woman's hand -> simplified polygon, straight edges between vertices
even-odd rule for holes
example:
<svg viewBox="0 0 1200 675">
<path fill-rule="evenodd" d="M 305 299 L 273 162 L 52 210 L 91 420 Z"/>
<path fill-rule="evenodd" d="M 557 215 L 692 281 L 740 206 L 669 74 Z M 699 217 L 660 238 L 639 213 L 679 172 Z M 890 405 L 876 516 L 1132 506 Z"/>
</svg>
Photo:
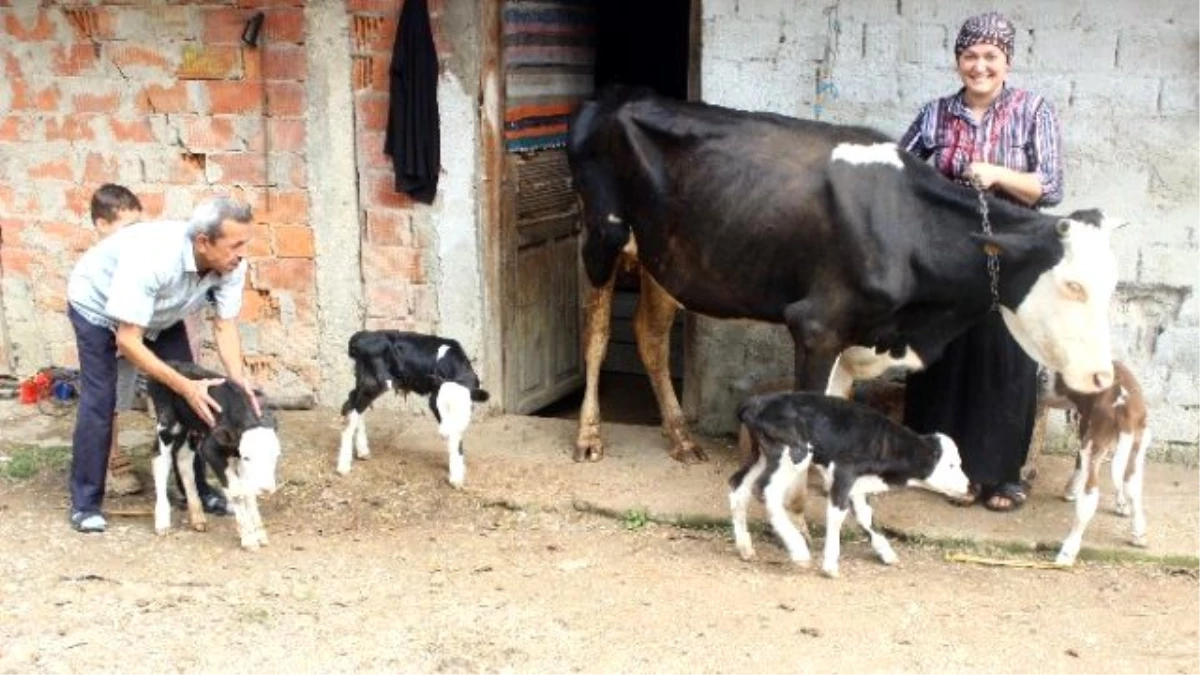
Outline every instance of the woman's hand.
<svg viewBox="0 0 1200 675">
<path fill-rule="evenodd" d="M 1005 176 L 1009 173 L 1008 169 L 1004 167 L 983 162 L 972 162 L 968 167 L 965 173 L 965 177 L 970 180 L 976 181 L 981 185 L 983 189 L 991 190 L 1004 180 Z"/>
</svg>

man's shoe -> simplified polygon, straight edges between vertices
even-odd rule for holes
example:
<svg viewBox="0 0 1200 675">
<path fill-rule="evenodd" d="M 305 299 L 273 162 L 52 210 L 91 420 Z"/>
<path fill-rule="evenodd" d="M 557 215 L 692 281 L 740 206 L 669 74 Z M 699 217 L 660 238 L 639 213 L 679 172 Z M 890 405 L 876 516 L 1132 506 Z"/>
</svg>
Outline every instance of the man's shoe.
<svg viewBox="0 0 1200 675">
<path fill-rule="evenodd" d="M 220 495 L 215 493 L 211 493 L 201 497 L 201 502 L 205 513 L 220 516 L 230 516 L 235 515 L 233 511 L 229 509 L 226 499 Z"/>
<path fill-rule="evenodd" d="M 106 529 L 107 522 L 101 513 L 94 511 L 76 511 L 71 514 L 70 519 L 71 524 L 74 530 L 83 533 L 103 533 Z"/>
<path fill-rule="evenodd" d="M 219 494 L 214 492 L 200 495 L 201 504 L 204 512 L 208 514 L 220 516 L 230 516 L 234 515 L 233 511 L 229 508 L 226 499 Z M 169 494 L 169 500 L 174 508 L 181 510 L 186 510 L 186 498 L 173 492 Z"/>
</svg>

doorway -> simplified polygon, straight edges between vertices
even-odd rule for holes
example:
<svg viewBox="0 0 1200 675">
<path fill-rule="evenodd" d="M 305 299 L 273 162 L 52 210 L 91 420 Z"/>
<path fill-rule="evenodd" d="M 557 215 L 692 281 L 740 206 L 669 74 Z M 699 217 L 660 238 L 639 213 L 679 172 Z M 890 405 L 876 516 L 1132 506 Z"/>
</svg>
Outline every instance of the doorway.
<svg viewBox="0 0 1200 675">
<path fill-rule="evenodd" d="M 656 0 L 652 2 L 629 0 L 597 0 L 594 11 L 594 89 L 596 93 L 611 84 L 648 87 L 663 95 L 683 100 L 693 99 L 698 87 L 698 59 L 693 57 L 698 24 L 692 0 Z M 637 274 L 619 273 L 615 283 L 610 338 L 599 381 L 600 404 L 606 421 L 630 424 L 657 425 L 661 423 L 657 402 L 637 350 L 633 326 L 633 315 L 639 293 Z M 685 311 L 677 313 L 671 333 L 670 371 L 677 396 L 682 399 Z M 584 391 L 581 382 L 578 387 L 547 405 L 533 411 L 533 415 L 577 419 Z"/>
</svg>

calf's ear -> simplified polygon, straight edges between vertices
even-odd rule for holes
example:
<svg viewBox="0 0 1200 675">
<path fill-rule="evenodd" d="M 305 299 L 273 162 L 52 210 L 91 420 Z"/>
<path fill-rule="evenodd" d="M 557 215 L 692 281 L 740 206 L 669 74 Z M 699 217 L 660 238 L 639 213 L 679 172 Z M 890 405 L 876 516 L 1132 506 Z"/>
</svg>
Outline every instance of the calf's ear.
<svg viewBox="0 0 1200 675">
<path fill-rule="evenodd" d="M 212 434 L 215 440 L 222 446 L 232 446 L 237 444 L 238 440 L 237 434 L 227 426 L 223 425 L 219 425 L 213 429 Z"/>
</svg>

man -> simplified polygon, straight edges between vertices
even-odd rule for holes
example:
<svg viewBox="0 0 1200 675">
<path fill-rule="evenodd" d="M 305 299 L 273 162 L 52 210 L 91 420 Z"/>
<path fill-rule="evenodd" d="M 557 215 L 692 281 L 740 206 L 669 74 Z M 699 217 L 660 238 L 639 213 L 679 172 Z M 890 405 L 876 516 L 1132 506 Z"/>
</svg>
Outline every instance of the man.
<svg viewBox="0 0 1200 675">
<path fill-rule="evenodd" d="M 200 418 L 212 425 L 220 409 L 207 390 L 223 380 L 192 381 L 165 364 L 164 360 L 193 360 L 184 324 L 185 317 L 202 309 L 211 291 L 215 312 L 213 331 L 218 354 L 230 379 L 251 391 L 244 369 L 239 335 L 234 321 L 239 314 L 246 271 L 245 254 L 250 234 L 252 214 L 249 206 L 224 197 L 199 204 L 188 221 L 149 221 L 126 226 L 91 248 L 73 269 L 68 285 L 68 315 L 75 332 L 81 369 L 80 396 L 73 439 L 73 454 L 70 478 L 72 528 L 82 532 L 103 532 L 107 526 L 101 510 L 115 409 L 118 350 L 136 368 L 171 388 L 186 400 Z M 196 455 L 197 487 L 206 512 L 229 513 L 224 499 L 206 483 L 201 457 Z"/>
</svg>

